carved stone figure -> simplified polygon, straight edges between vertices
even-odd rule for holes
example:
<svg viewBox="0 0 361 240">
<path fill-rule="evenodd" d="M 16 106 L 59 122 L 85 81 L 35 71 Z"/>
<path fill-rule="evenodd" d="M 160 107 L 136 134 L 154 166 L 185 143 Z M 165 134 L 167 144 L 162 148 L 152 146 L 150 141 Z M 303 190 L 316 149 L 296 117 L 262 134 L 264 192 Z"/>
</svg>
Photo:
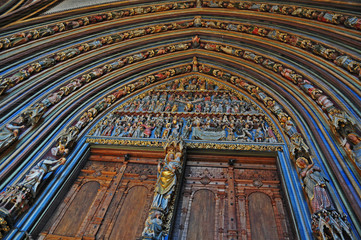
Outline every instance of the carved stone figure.
<svg viewBox="0 0 361 240">
<path fill-rule="evenodd" d="M 7 124 L 3 127 L 0 130 L 0 151 L 2 151 L 5 149 L 18 139 L 19 129 L 26 127 L 24 125 L 20 125 L 20 126 L 9 123 L 10 124 Z"/>
<path fill-rule="evenodd" d="M 297 156 L 302 155 L 307 156 L 307 155 L 309 151 L 309 147 L 307 145 L 304 141 L 302 137 L 298 132 L 290 137 L 290 148 L 289 150 L 292 156 L 297 158 Z"/>
<path fill-rule="evenodd" d="M 64 157 L 57 160 L 53 160 L 45 159 L 40 161 L 37 165 L 33 167 L 25 177 L 22 182 L 21 182 L 16 185 L 30 189 L 31 195 L 32 193 L 32 195 L 34 199 L 37 193 L 38 189 L 38 188 L 42 181 L 44 176 L 48 173 L 55 171 L 58 167 L 62 165 L 66 162 L 66 157 L 65 159 Z"/>
<path fill-rule="evenodd" d="M 359 73 L 360 69 L 360 64 L 354 60 L 349 57 L 349 56 L 344 55 L 342 56 L 337 57 L 334 61 L 337 65 L 342 67 L 346 69 L 352 73 Z"/>
<path fill-rule="evenodd" d="M 61 157 L 65 156 L 69 153 L 69 149 L 68 148 L 64 148 L 66 147 L 60 143 L 59 142 L 57 146 L 52 148 L 51 151 L 51 152 L 53 156 Z"/>
<path fill-rule="evenodd" d="M 144 231 L 143 229 L 142 236 L 147 238 L 144 239 L 149 239 L 160 240 L 164 239 L 163 234 L 163 223 L 162 219 L 163 215 L 160 211 L 155 211 L 149 215 L 146 221 Z"/>
<path fill-rule="evenodd" d="M 28 107 L 21 115 L 23 118 L 24 116 L 25 121 L 33 125 L 37 124 L 40 120 L 42 116 L 45 112 L 46 110 L 46 106 L 42 103 L 37 103 L 32 106 Z"/>
<path fill-rule="evenodd" d="M 155 194 L 152 205 L 153 208 L 159 208 L 165 211 L 168 207 L 168 203 L 173 192 L 177 179 L 176 175 L 179 167 L 180 167 L 180 163 L 178 158 L 175 158 L 174 153 L 168 153 L 163 162 L 158 164 L 158 178 L 155 191 Z"/>
<path fill-rule="evenodd" d="M 332 203 L 326 190 L 326 179 L 320 174 L 321 170 L 313 164 L 309 164 L 307 158 L 301 157 L 296 160 L 297 165 L 301 170 L 300 174 L 303 180 L 304 188 L 309 199 L 311 204 L 312 209 L 312 213 L 315 213 L 323 209 L 327 209 L 332 207 Z"/>
<path fill-rule="evenodd" d="M 149 123 L 145 124 L 143 124 L 141 125 L 145 128 L 144 129 L 142 136 L 143 137 L 149 138 L 151 136 L 152 132 L 152 131 L 155 127 Z"/>
<path fill-rule="evenodd" d="M 347 150 L 351 152 L 357 167 L 361 169 L 361 139 L 358 135 L 354 133 L 349 133 L 351 134 L 348 134 L 347 138 L 351 144 L 351 146 L 348 142 L 346 145 Z"/>
<path fill-rule="evenodd" d="M 356 17 L 349 17 L 345 20 L 344 25 L 347 27 L 356 29 L 361 30 L 361 19 Z"/>
<path fill-rule="evenodd" d="M 284 114 L 279 114 L 279 121 L 280 121 L 282 126 L 289 137 L 291 137 L 295 134 L 298 134 L 298 132 L 295 125 L 291 119 L 291 118 L 286 115 L 288 114 L 282 113 Z"/>
<path fill-rule="evenodd" d="M 79 129 L 77 127 L 73 126 L 65 130 L 58 139 L 59 144 L 63 145 L 67 148 L 71 148 L 75 142 L 77 138 L 79 133 Z"/>
<path fill-rule="evenodd" d="M 333 108 L 329 110 L 328 115 L 329 116 L 332 127 L 343 137 L 346 137 L 347 134 L 352 131 L 352 127 L 355 123 L 355 121 L 345 112 L 335 108 Z"/>
</svg>

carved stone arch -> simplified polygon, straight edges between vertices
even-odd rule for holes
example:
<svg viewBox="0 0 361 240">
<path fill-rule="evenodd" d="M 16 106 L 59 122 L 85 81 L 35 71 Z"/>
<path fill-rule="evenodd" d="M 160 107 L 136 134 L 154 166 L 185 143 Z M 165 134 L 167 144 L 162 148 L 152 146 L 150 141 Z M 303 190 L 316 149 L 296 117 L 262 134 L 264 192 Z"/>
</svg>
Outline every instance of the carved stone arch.
<svg viewBox="0 0 361 240">
<path fill-rule="evenodd" d="M 360 18 L 353 15 L 361 6 L 351 0 L 341 5 L 336 1 L 331 0 L 325 3 L 303 0 L 302 4 L 265 2 L 261 4 L 223 1 L 185 1 L 174 3 L 153 3 L 141 1 L 111 3 L 112 9 L 105 5 L 82 8 L 32 18 L 46 5 L 46 1 L 14 5 L 16 1 L 9 2 L 14 8 L 4 15 L 0 15 L 0 24 L 4 31 L 0 39 L 0 50 L 6 57 L 0 58 L 1 82 L 1 132 L 8 131 L 3 127 L 15 120 L 20 114 L 33 112 L 32 118 L 18 136 L 9 136 L 10 148 L 4 152 L 0 148 L 0 157 L 4 157 L 0 164 L 0 172 L 5 181 L 0 184 L 4 194 L 14 191 L 11 187 L 5 192 L 6 184 L 17 188 L 42 159 L 52 158 L 51 149 L 61 142 L 69 145 L 68 161 L 47 180 L 36 198 L 30 197 L 29 203 L 33 210 L 24 214 L 24 220 L 19 220 L 19 229 L 13 229 L 10 238 L 16 234 L 23 235 L 32 228 L 46 207 L 57 195 L 62 183 L 67 183 L 75 170 L 79 167 L 81 156 L 92 143 L 85 143 L 85 134 L 95 121 L 91 122 L 77 134 L 73 127 L 82 116 L 101 101 L 98 96 L 108 96 L 109 90 L 114 89 L 118 74 L 120 79 L 127 81 L 134 75 L 139 76 L 153 68 L 158 70 L 184 63 L 196 55 L 201 63 L 205 59 L 235 74 L 256 69 L 259 73 L 249 74 L 249 80 L 256 79 L 259 75 L 262 82 L 270 74 L 269 81 L 260 84 L 270 89 L 270 97 L 281 100 L 288 107 L 286 111 L 301 131 L 302 138 L 315 159 L 308 161 L 316 164 L 328 179 L 332 198 L 339 212 L 347 212 L 353 223 L 352 227 L 360 232 L 359 222 L 361 214 L 358 204 L 360 199 L 358 179 L 361 172 L 354 156 L 356 145 L 345 137 L 350 129 L 341 128 L 342 122 L 352 125 L 347 113 L 359 120 L 361 115 L 358 106 L 360 102 L 359 73 L 360 59 L 357 47 L 359 42 Z M 108 75 L 93 78 L 90 84 L 74 91 L 64 88 L 70 92 L 55 104 L 50 104 L 45 110 L 37 104 L 48 98 L 48 93 L 54 93 L 81 76 L 76 74 L 89 74 L 105 57 L 110 59 L 120 56 L 124 57 L 125 67 Z M 286 83 L 278 88 L 270 83 L 281 76 L 257 62 L 263 53 L 271 60 L 278 60 L 283 67 L 295 71 L 327 94 L 322 100 L 322 105 L 312 99 L 313 93 L 302 92 L 283 78 L 280 83 Z M 287 163 L 281 167 L 286 180 L 292 179 L 292 184 L 297 184 L 307 177 L 295 174 L 302 169 L 291 160 L 287 151 L 275 148 L 281 163 Z M 135 53 L 156 50 L 150 45 L 164 46 L 169 43 L 171 52 L 137 62 Z M 287 185 L 293 202 L 300 205 L 299 209 L 305 209 L 301 186 Z M 214 42 L 228 48 L 224 50 L 206 50 L 189 40 L 199 33 L 200 43 Z M 257 59 L 249 55 L 233 56 L 230 48 L 239 48 L 254 53 Z M 128 33 L 130 37 L 124 36 L 121 40 L 109 36 L 109 31 Z M 173 52 L 177 44 L 183 42 L 191 44 L 191 48 Z M 93 46 L 91 51 L 82 49 L 69 52 L 85 42 Z M 308 222 L 299 225 L 306 237 L 311 231 Z M 291 144 L 299 144 L 301 140 L 297 137 L 292 143 L 284 136 L 284 150 Z M 336 109 L 323 111 L 326 100 L 331 100 Z M 299 212 L 301 223 L 310 214 L 306 211 Z M 113 139 L 103 140 L 101 144 L 124 143 Z M 276 118 L 269 114 L 278 129 L 282 129 Z M 307 45 L 301 46 L 299 40 L 310 38 Z M 42 57 L 55 58 L 60 60 L 44 62 Z M 228 144 L 240 151 L 245 149 L 235 144 Z M 133 30 L 149 28 L 147 33 Z M 153 146 L 161 147 L 164 143 L 158 142 Z M 218 148 L 215 143 L 206 147 Z M 194 143 L 191 147 L 205 147 Z M 308 157 L 304 153 L 294 157 Z M 151 28 L 162 23 L 162 28 Z M 300 44 L 289 41 L 288 36 Z M 127 47 L 135 51 L 124 52 Z M 331 56 L 332 52 L 337 52 L 338 56 Z M 103 43 L 94 43 L 95 38 Z M 168 23 L 174 23 L 174 30 Z M 279 96 L 286 92 L 286 97 Z M 301 199 L 299 204 L 295 199 Z"/>
</svg>

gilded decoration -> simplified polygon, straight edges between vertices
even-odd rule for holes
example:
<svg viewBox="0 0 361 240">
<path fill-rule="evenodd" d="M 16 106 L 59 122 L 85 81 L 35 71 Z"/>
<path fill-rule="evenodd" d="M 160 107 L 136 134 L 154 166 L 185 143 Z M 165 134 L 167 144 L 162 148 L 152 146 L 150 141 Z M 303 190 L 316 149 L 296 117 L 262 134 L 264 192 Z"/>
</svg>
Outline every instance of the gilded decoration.
<svg viewBox="0 0 361 240">
<path fill-rule="evenodd" d="M 346 15 L 340 12 L 326 11 L 322 9 L 312 8 L 287 4 L 258 3 L 246 2 L 218 1 L 203 1 L 198 0 L 194 1 L 178 1 L 177 3 L 150 5 L 144 7 L 128 8 L 114 11 L 104 12 L 79 18 L 71 19 L 65 22 L 58 22 L 51 25 L 36 28 L 23 32 L 19 32 L 9 36 L 0 39 L 0 51 L 18 46 L 34 40 L 71 30 L 102 22 L 129 17 L 137 15 L 143 15 L 152 13 L 170 11 L 180 9 L 201 8 L 223 8 L 235 10 L 237 9 L 242 10 L 265 12 L 277 14 L 288 15 L 294 17 L 304 18 L 330 24 L 339 25 L 358 30 L 361 30 L 361 19 L 356 16 Z"/>
<path fill-rule="evenodd" d="M 356 76 L 361 77 L 361 62 L 347 55 L 339 50 L 331 48 L 323 43 L 319 42 L 286 32 L 282 32 L 275 29 L 262 27 L 254 25 L 243 24 L 235 22 L 207 20 L 203 20 L 199 16 L 191 20 L 181 22 L 169 23 L 162 25 L 155 25 L 105 36 L 89 42 L 84 42 L 78 45 L 73 46 L 63 51 L 52 54 L 32 63 L 27 66 L 0 78 L 0 95 L 20 82 L 43 70 L 50 68 L 59 63 L 75 57 L 91 50 L 101 48 L 101 47 L 129 39 L 164 32 L 195 27 L 217 29 L 244 33 L 258 36 L 289 44 L 295 47 L 307 50 L 311 53 L 330 61 L 336 65 L 345 69 Z M 257 63 L 261 63 L 264 59 L 260 56 L 255 56 L 254 53 L 245 51 L 244 58 L 248 59 L 252 59 Z M 15 37 L 15 39 L 26 39 L 26 33 L 20 33 L 21 37 Z M 187 8 L 192 4 L 184 3 Z M 128 62 L 132 62 L 134 59 L 128 59 Z"/>
<path fill-rule="evenodd" d="M 142 233 L 142 239 L 166 239 L 169 234 L 171 222 L 174 212 L 174 206 L 176 195 L 178 195 L 180 188 L 180 181 L 184 167 L 184 155 L 185 151 L 184 146 L 184 142 L 176 138 L 170 137 L 164 147 L 166 157 L 158 162 L 158 169 L 157 180 L 154 192 L 154 195 L 147 220 L 146 220 L 144 229 Z"/>
<path fill-rule="evenodd" d="M 270 145 L 282 142 L 280 134 L 271 121 L 261 110 L 258 106 L 233 89 L 219 82 L 200 76 L 194 75 L 173 80 L 159 85 L 126 101 L 100 121 L 89 133 L 88 142 L 114 144 L 119 143 L 126 144 L 133 143 L 137 145 L 154 145 L 155 140 L 165 140 L 171 137 L 180 137 L 187 142 L 201 140 L 209 142 L 222 141 L 236 143 L 233 147 L 228 144 L 215 144 L 216 149 L 252 149 L 275 150 L 280 148 Z M 209 148 L 212 143 L 194 144 L 189 145 L 194 146 Z M 135 143 L 133 139 L 138 139 Z M 145 139 L 144 143 L 140 139 Z"/>
<path fill-rule="evenodd" d="M 196 149 L 209 149 L 226 150 L 249 151 L 283 151 L 283 146 L 272 145 L 254 144 L 228 143 L 224 143 L 196 142 L 188 141 L 184 143 L 187 148 Z M 136 146 L 159 147 L 163 147 L 165 144 L 165 142 L 161 140 L 154 141 L 140 140 L 123 140 L 97 137 L 97 138 L 88 137 L 86 142 L 91 144 L 114 145 L 123 145 Z"/>
</svg>

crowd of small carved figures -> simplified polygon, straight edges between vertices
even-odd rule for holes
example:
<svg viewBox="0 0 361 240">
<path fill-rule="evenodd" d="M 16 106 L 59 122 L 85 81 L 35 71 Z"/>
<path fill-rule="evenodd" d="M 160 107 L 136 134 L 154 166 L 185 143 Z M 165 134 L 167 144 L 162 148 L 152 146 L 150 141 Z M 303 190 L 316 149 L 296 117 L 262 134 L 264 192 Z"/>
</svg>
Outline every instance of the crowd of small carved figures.
<svg viewBox="0 0 361 240">
<path fill-rule="evenodd" d="M 218 140 L 248 142 L 266 142 L 273 143 L 277 142 L 276 138 L 271 129 L 263 119 L 263 116 L 254 115 L 240 116 L 223 116 L 193 117 L 178 117 L 178 115 L 166 114 L 153 115 L 149 114 L 139 115 L 120 115 L 114 114 L 99 122 L 92 132 L 92 136 L 104 136 L 142 138 L 155 138 L 168 139 L 168 137 L 180 137 L 184 139 L 207 140 Z"/>
<path fill-rule="evenodd" d="M 278 41 L 290 44 L 290 45 L 307 50 L 330 61 L 356 75 L 361 79 L 361 63 L 339 50 L 328 46 L 323 43 L 278 30 L 249 24 L 242 24 L 234 22 L 219 21 L 203 19 L 200 17 L 195 17 L 193 21 L 188 21 L 169 23 L 161 25 L 156 25 L 123 32 L 102 37 L 92 41 L 86 42 L 73 46 L 67 49 L 48 56 L 29 64 L 29 65 L 6 75 L 0 78 L 0 95 L 20 82 L 41 71 L 57 64 L 94 49 L 128 39 L 144 36 L 150 34 L 194 27 L 200 27 L 226 30 L 240 32 L 269 38 Z M 150 57 L 178 50 L 187 50 L 191 45 L 187 46 L 181 46 L 177 49 L 172 50 L 149 53 L 142 53 L 132 61 L 131 58 L 129 63 Z M 237 54 L 241 57 L 242 53 L 245 59 L 253 60 L 257 63 L 261 63 L 263 59 L 260 55 L 255 59 L 256 54 L 249 52 L 241 52 Z M 125 62 L 123 64 L 119 62 L 117 68 L 124 66 Z M 94 75 L 104 75 L 102 71 Z M 105 73 L 111 70 L 105 68 Z"/>
<path fill-rule="evenodd" d="M 95 136 L 108 136 L 134 138 L 154 138 L 165 139 L 176 137 L 187 139 L 218 140 L 248 142 L 278 142 L 265 116 L 249 103 L 214 84 L 205 82 L 201 79 L 187 79 L 165 85 L 134 99 L 134 105 L 126 103 L 98 123 L 91 133 Z M 35 199 L 47 176 L 65 163 L 66 157 L 76 141 L 81 130 L 99 114 L 119 99 L 152 83 L 192 71 L 210 75 L 232 84 L 246 91 L 261 102 L 278 118 L 285 133 L 290 139 L 290 152 L 295 161 L 309 201 L 312 215 L 312 228 L 315 233 L 324 237 L 342 235 L 352 236 L 346 215 L 334 211 L 334 204 L 328 193 L 326 179 L 322 176 L 320 168 L 315 163 L 307 146 L 293 121 L 278 103 L 259 88 L 225 71 L 193 62 L 193 66 L 189 64 L 168 69 L 131 82 L 100 100 L 95 105 L 84 111 L 82 115 L 60 134 L 55 143 L 49 148 L 49 152 L 28 171 L 20 181 L 0 193 L 0 208 L 9 214 L 4 218 L 0 218 L 1 235 L 10 230 L 7 220 L 15 221 L 21 213 L 25 212 Z M 327 115 L 334 133 L 341 139 L 342 145 L 350 154 L 359 168 L 361 164 L 361 138 L 353 119 L 340 109 L 319 89 L 301 75 L 281 64 L 249 51 L 211 42 L 201 42 L 197 35 L 191 42 L 172 45 L 130 55 L 95 69 L 74 79 L 39 102 L 29 107 L 13 120 L 0 129 L 0 151 L 4 150 L 18 138 L 19 134 L 27 128 L 38 123 L 46 110 L 60 101 L 63 97 L 78 89 L 88 82 L 125 65 L 151 57 L 191 48 L 201 48 L 207 50 L 221 52 L 246 59 L 270 69 L 296 84 L 313 98 Z M 0 78 L 0 95 L 20 82 L 43 70 L 86 52 L 113 43 L 150 34 L 192 27 L 200 27 L 233 31 L 255 35 L 286 43 L 322 57 L 360 77 L 361 65 L 359 61 L 338 50 L 316 41 L 278 30 L 247 24 L 209 20 L 196 17 L 191 21 L 176 22 L 146 27 L 114 34 L 79 44 L 45 57 Z M 0 50 L 12 48 L 36 39 L 99 22 L 141 14 L 196 7 L 224 8 L 266 12 L 306 18 L 333 24 L 342 24 L 346 27 L 361 30 L 361 19 L 337 13 L 290 5 L 221 1 L 201 1 L 197 0 L 118 10 L 69 20 L 5 37 L 0 39 Z M 154 206 L 161 209 L 169 203 L 164 198 L 165 194 L 155 193 Z M 160 219 L 161 213 L 155 212 L 147 221 L 149 233 L 152 236 L 152 219 Z M 169 154 L 169 162 L 176 162 L 175 157 Z M 176 152 L 182 152 L 183 146 L 178 146 Z M 322 230 L 328 228 L 330 232 Z"/>
<path fill-rule="evenodd" d="M 106 136 L 140 138 L 158 138 L 167 139 L 171 136 L 186 139 L 215 140 L 237 141 L 244 142 L 267 142 L 272 143 L 277 142 L 276 138 L 271 128 L 264 119 L 265 117 L 257 108 L 249 102 L 242 100 L 234 94 L 228 90 L 224 89 L 223 85 L 217 85 L 200 77 L 189 77 L 175 80 L 169 83 L 161 85 L 154 90 L 149 91 L 123 104 L 114 112 L 98 123 L 90 133 L 93 136 Z"/>
<path fill-rule="evenodd" d="M 361 30 L 361 19 L 355 16 L 349 16 L 339 13 L 317 9 L 291 5 L 246 2 L 216 1 L 198 1 L 180 1 L 176 3 L 153 5 L 142 7 L 138 7 L 101 13 L 56 23 L 27 31 L 14 34 L 0 39 L 0 50 L 7 49 L 38 39 L 58 33 L 97 23 L 132 16 L 165 11 L 181 9 L 186 9 L 196 7 L 223 8 L 246 10 L 261 12 L 266 12 L 310 19 L 316 20 L 322 22 L 338 25 L 343 25 L 346 27 Z"/>
</svg>

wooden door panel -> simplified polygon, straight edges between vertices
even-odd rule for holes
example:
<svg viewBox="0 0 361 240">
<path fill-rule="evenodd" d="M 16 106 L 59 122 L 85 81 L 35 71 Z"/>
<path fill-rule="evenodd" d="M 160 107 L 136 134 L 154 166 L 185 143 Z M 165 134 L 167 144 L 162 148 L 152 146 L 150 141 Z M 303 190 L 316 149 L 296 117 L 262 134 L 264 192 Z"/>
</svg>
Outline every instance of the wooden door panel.
<svg viewBox="0 0 361 240">
<path fill-rule="evenodd" d="M 258 192 L 252 193 L 249 197 L 249 215 L 250 219 L 251 235 L 252 239 L 263 240 L 278 240 L 279 238 L 278 236 L 274 213 L 272 205 L 271 200 L 266 194 Z"/>
<path fill-rule="evenodd" d="M 137 230 L 139 226 L 143 224 L 142 219 L 142 213 L 146 204 L 147 197 L 148 191 L 145 187 L 137 186 L 130 189 L 122 205 L 120 212 L 115 221 L 113 229 L 109 238 L 110 240 L 127 239 L 136 239 Z"/>
<path fill-rule="evenodd" d="M 187 239 L 189 240 L 210 239 L 208 240 L 214 239 L 215 233 L 215 194 L 208 190 L 200 190 L 195 192 L 192 204 L 188 231 L 187 235 Z"/>
<path fill-rule="evenodd" d="M 80 190 L 76 195 L 54 232 L 55 235 L 71 236 L 75 236 L 87 213 L 93 202 L 93 201 L 97 194 L 100 184 L 94 181 L 86 183 L 82 186 Z"/>
<path fill-rule="evenodd" d="M 183 183 L 183 196 L 177 209 L 176 226 L 174 227 L 172 239 L 182 240 L 195 239 L 235 239 L 260 240 L 265 239 L 269 240 L 278 239 L 286 240 L 293 239 L 286 210 L 283 203 L 280 181 L 277 172 L 276 162 L 274 158 L 263 158 L 251 157 L 247 158 L 234 156 L 223 156 L 193 155 L 189 154 L 185 174 L 185 179 Z"/>
</svg>

